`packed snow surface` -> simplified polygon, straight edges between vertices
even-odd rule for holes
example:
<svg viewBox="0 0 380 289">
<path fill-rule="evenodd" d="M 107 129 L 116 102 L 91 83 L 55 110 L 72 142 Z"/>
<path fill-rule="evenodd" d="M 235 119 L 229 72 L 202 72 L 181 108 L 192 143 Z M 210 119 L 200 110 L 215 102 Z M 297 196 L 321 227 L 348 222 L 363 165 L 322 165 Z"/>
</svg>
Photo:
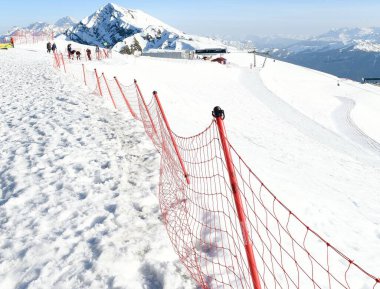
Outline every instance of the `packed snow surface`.
<svg viewBox="0 0 380 289">
<path fill-rule="evenodd" d="M 142 126 L 131 120 L 127 114 L 114 111 L 100 98 L 91 94 L 80 84 L 51 69 L 51 56 L 45 56 L 42 46 L 1 52 L 0 82 L 1 88 L 1 181 L 0 288 L 114 288 L 196 288 L 185 276 L 170 246 L 159 218 L 157 194 L 159 157 L 143 132 Z M 96 68 L 110 78 L 115 75 L 122 83 L 129 84 L 136 78 L 147 100 L 156 89 L 173 130 L 182 137 L 197 134 L 211 122 L 211 109 L 218 104 L 226 113 L 225 125 L 231 142 L 251 168 L 277 196 L 308 225 L 372 274 L 379 276 L 380 260 L 372 257 L 379 253 L 380 225 L 379 197 L 380 179 L 380 88 L 364 85 L 279 61 L 267 60 L 257 56 L 257 67 L 249 68 L 254 59 L 252 54 L 227 53 L 228 65 L 196 60 L 191 61 L 125 56 L 114 53 L 113 59 L 84 63 L 89 68 Z M 57 46 L 63 51 L 67 43 L 60 39 Z M 74 43 L 75 48 L 86 47 Z"/>
<path fill-rule="evenodd" d="M 0 84 L 1 90 L 0 111 L 0 289 L 19 288 L 194 288 L 193 283 L 186 277 L 171 246 L 160 218 L 158 201 L 156 195 L 158 182 L 159 156 L 146 136 L 142 126 L 124 115 L 107 108 L 99 97 L 92 94 L 75 80 L 68 79 L 52 68 L 51 56 L 47 57 L 41 51 L 16 49 L 7 51 L 0 51 Z"/>
</svg>

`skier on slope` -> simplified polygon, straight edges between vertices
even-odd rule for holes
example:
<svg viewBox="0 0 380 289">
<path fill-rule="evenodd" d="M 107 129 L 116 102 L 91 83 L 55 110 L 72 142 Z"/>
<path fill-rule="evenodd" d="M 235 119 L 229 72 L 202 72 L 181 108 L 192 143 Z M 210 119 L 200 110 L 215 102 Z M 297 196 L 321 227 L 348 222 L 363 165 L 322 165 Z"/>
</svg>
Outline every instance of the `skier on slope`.
<svg viewBox="0 0 380 289">
<path fill-rule="evenodd" d="M 53 53 L 55 53 L 57 49 L 57 47 L 55 43 L 53 43 L 52 48 Z"/>
<path fill-rule="evenodd" d="M 13 48 L 15 47 L 14 43 L 14 39 L 12 36 L 10 39 L 10 42 Z"/>
</svg>

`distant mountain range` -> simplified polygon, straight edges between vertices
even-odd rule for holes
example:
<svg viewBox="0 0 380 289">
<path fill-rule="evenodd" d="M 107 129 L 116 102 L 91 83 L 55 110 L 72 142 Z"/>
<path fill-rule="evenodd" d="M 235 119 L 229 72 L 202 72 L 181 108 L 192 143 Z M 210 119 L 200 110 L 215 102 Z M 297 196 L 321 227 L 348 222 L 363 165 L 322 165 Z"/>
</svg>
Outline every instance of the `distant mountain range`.
<svg viewBox="0 0 380 289">
<path fill-rule="evenodd" d="M 278 39 L 269 38 L 257 39 L 252 41 L 254 47 L 263 50 L 269 51 L 273 57 L 299 65 L 329 73 L 343 78 L 347 78 L 359 81 L 364 77 L 380 77 L 380 64 L 379 59 L 380 53 L 380 28 L 344 28 L 332 30 L 319 36 L 315 36 L 305 40 L 295 40 L 289 44 L 293 40 L 287 39 L 282 42 Z"/>
<path fill-rule="evenodd" d="M 37 22 L 33 23 L 26 27 L 21 27 L 15 26 L 10 29 L 3 37 L 7 36 L 11 36 L 11 35 L 16 33 L 17 32 L 34 33 L 38 33 L 42 32 L 49 33 L 53 32 L 56 36 L 63 33 L 68 29 L 77 23 L 78 21 L 73 18 L 69 16 L 67 16 L 60 19 L 53 24 L 51 24 L 44 22 Z"/>
</svg>

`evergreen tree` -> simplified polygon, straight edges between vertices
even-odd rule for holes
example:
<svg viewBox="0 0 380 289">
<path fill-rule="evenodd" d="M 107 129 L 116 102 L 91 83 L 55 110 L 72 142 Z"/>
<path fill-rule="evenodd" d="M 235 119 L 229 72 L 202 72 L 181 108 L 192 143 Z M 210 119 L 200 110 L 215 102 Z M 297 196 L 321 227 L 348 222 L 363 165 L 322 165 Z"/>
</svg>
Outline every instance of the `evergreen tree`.
<svg viewBox="0 0 380 289">
<path fill-rule="evenodd" d="M 131 44 L 131 51 L 133 55 L 136 51 L 138 51 L 142 52 L 142 49 L 139 43 L 135 37 L 134 38 L 133 44 Z"/>
</svg>

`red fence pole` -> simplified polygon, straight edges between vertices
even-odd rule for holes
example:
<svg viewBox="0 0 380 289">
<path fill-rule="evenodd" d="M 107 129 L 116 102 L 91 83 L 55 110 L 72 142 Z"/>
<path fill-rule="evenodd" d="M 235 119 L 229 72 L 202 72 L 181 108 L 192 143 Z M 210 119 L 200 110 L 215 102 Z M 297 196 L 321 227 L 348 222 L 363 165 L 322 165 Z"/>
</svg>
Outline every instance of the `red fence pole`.
<svg viewBox="0 0 380 289">
<path fill-rule="evenodd" d="M 155 134 L 158 135 L 157 132 L 156 128 L 153 121 L 150 113 L 143 96 L 139 87 L 136 80 L 134 80 L 135 85 L 139 95 L 144 105 L 145 109 L 147 113 L 153 128 Z"/>
<path fill-rule="evenodd" d="M 109 87 L 108 82 L 103 72 L 102 74 L 103 78 L 106 84 L 106 86 L 112 101 L 115 109 L 117 109 L 116 104 L 113 97 L 112 93 Z"/>
<path fill-rule="evenodd" d="M 187 184 L 190 184 L 189 176 L 184 165 L 184 163 L 181 156 L 177 145 L 173 135 L 170 127 L 163 109 L 158 96 L 157 91 L 154 91 L 153 94 L 155 98 L 158 105 L 159 109 L 164 121 L 168 132 L 172 142 L 178 158 L 183 172 L 187 182 Z"/>
<path fill-rule="evenodd" d="M 62 52 L 61 54 L 61 58 L 63 65 L 65 73 L 66 73 L 66 71 L 64 59 Z"/>
<path fill-rule="evenodd" d="M 225 158 L 231 186 L 232 191 L 237 211 L 242 233 L 243 237 L 246 254 L 249 266 L 251 278 L 255 289 L 261 289 L 260 281 L 254 256 L 252 243 L 249 235 L 242 201 L 234 167 L 229 145 L 223 121 L 224 119 L 224 111 L 219 107 L 215 107 L 212 114 L 215 117 Z"/>
<path fill-rule="evenodd" d="M 103 96 L 102 91 L 100 85 L 99 77 L 98 76 L 97 71 L 98 70 L 94 69 L 96 78 L 99 91 L 100 95 Z"/>
<path fill-rule="evenodd" d="M 119 82 L 115 76 L 114 78 L 118 86 L 124 100 L 131 114 L 134 118 L 137 118 L 137 116 L 130 105 L 130 104 L 127 99 L 125 95 Z"/>
<path fill-rule="evenodd" d="M 85 69 L 84 64 L 83 63 L 82 66 L 84 81 L 85 85 L 87 86 L 86 80 Z"/>
<path fill-rule="evenodd" d="M 55 52 L 54 51 L 54 56 L 58 70 L 60 67 L 60 62 L 58 54 Z"/>
</svg>

